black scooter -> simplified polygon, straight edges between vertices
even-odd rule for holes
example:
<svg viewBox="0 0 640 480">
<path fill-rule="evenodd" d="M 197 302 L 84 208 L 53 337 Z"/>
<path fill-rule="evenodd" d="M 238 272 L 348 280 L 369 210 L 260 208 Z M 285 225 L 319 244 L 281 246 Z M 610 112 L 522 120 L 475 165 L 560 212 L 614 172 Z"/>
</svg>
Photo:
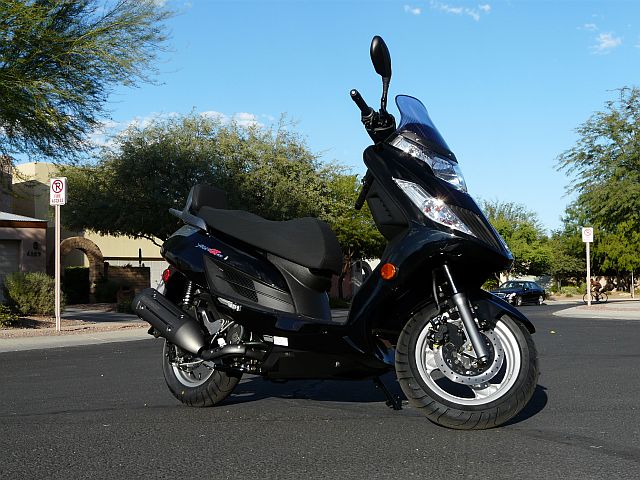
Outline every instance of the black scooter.
<svg viewBox="0 0 640 480">
<path fill-rule="evenodd" d="M 340 273 L 343 258 L 337 239 L 326 223 L 310 217 L 281 222 L 269 221 L 248 212 L 228 209 L 224 192 L 204 184 L 193 187 L 182 211 L 172 210 L 185 224 L 164 243 L 161 253 L 170 265 L 157 289 L 146 289 L 134 299 L 133 307 L 138 316 L 151 324 L 150 334 L 164 338 L 163 371 L 170 390 L 181 402 L 194 406 L 212 406 L 222 401 L 233 391 L 243 373 L 262 375 L 269 379 L 374 379 L 387 395 L 389 405 L 400 409 L 400 404 L 378 379 L 393 368 L 409 402 L 437 424 L 458 429 L 484 429 L 504 423 L 523 409 L 535 390 L 538 374 L 536 350 L 532 340 L 533 326 L 517 309 L 479 288 L 493 272 L 509 269 L 514 257 L 468 193 L 457 160 L 432 122 L 422 102 L 402 94 L 395 99 L 401 115 L 400 126 L 385 109 L 392 67 L 388 50 L 381 37 L 374 37 L 371 46 L 372 63 L 384 82 L 380 111 L 368 107 L 356 89 L 350 95 L 361 111 L 363 124 L 375 144 L 364 151 L 364 161 L 368 168 L 355 209 L 367 202 L 377 227 L 388 243 L 380 263 L 355 295 L 347 318 L 332 318 L 327 294 L 333 274 Z"/>
</svg>

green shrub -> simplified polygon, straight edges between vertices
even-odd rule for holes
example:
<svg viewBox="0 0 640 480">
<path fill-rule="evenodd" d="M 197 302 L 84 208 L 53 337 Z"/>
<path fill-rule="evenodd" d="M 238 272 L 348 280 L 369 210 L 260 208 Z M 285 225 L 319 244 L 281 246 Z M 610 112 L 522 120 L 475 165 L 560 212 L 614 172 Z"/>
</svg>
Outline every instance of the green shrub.
<svg viewBox="0 0 640 480">
<path fill-rule="evenodd" d="M 116 304 L 116 311 L 119 313 L 126 313 L 133 314 L 132 303 L 131 301 L 122 301 L 122 302 Z"/>
<path fill-rule="evenodd" d="M 0 327 L 7 327 L 12 325 L 18 320 L 18 316 L 14 313 L 11 310 L 7 305 L 0 304 Z"/>
<path fill-rule="evenodd" d="M 107 280 L 102 277 L 96 282 L 95 292 L 95 296 L 96 302 L 103 303 L 115 303 L 117 300 L 117 291 L 124 285 L 120 282 L 111 280 Z"/>
<path fill-rule="evenodd" d="M 499 283 L 497 279 L 493 278 L 488 278 L 482 286 L 481 288 L 487 291 L 490 291 L 498 288 L 499 287 Z"/>
<path fill-rule="evenodd" d="M 558 293 L 559 295 L 567 297 L 572 297 L 576 295 L 581 296 L 579 295 L 583 295 L 586 292 L 578 287 L 574 286 L 563 286 Z"/>
<path fill-rule="evenodd" d="M 65 267 L 62 279 L 62 289 L 69 304 L 88 303 L 89 301 L 90 290 L 89 271 L 89 267 Z"/>
<path fill-rule="evenodd" d="M 14 310 L 23 315 L 28 315 L 32 314 L 41 315 L 53 315 L 55 312 L 55 283 L 53 278 L 41 272 L 15 272 L 6 276 L 4 286 L 6 302 Z M 64 295 L 61 299 L 61 308 L 64 304 Z"/>
<path fill-rule="evenodd" d="M 350 302 L 346 300 L 337 298 L 329 297 L 330 308 L 337 308 L 342 309 L 349 308 L 350 306 Z"/>
</svg>

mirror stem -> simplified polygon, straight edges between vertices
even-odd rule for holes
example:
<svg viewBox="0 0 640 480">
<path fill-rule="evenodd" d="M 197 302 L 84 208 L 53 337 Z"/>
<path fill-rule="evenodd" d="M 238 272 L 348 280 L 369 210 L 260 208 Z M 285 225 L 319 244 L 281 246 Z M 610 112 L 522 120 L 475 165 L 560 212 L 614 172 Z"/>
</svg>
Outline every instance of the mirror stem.
<svg viewBox="0 0 640 480">
<path fill-rule="evenodd" d="M 386 112 L 387 100 L 387 96 L 390 82 L 390 78 L 388 77 L 383 77 L 382 79 L 383 85 L 383 89 L 381 101 L 381 110 L 382 112 Z"/>
</svg>

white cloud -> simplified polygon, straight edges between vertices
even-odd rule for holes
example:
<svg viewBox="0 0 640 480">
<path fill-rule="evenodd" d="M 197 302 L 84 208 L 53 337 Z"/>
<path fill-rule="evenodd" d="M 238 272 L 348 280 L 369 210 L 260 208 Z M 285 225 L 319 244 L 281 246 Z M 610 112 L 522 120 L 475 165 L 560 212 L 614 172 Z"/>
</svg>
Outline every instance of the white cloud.
<svg viewBox="0 0 640 480">
<path fill-rule="evenodd" d="M 589 23 L 585 24 L 581 27 L 580 28 L 584 30 L 591 31 L 597 31 L 598 29 L 597 25 L 594 23 Z"/>
<path fill-rule="evenodd" d="M 214 111 L 205 111 L 200 113 L 201 116 L 217 120 L 224 124 L 234 122 L 242 127 L 255 126 L 265 126 L 260 122 L 258 121 L 258 117 L 254 114 L 245 112 L 239 112 L 230 116 L 220 112 Z M 273 118 L 273 117 L 262 115 L 269 120 Z"/>
<path fill-rule="evenodd" d="M 204 111 L 199 113 L 202 117 L 209 118 L 215 120 L 219 120 L 223 123 L 227 123 L 229 120 L 228 116 L 222 113 L 215 111 Z"/>
<path fill-rule="evenodd" d="M 105 120 L 100 123 L 89 136 L 88 140 L 91 145 L 95 147 L 104 147 L 112 144 L 112 138 L 119 133 L 131 127 L 139 129 L 143 129 L 147 127 L 154 121 L 161 120 L 165 120 L 182 116 L 182 114 L 175 112 L 153 112 L 145 116 L 139 116 L 124 122 L 117 122 L 110 120 Z M 255 126 L 262 127 L 266 126 L 258 118 L 262 119 L 268 123 L 272 123 L 276 120 L 273 116 L 267 115 L 262 115 L 258 116 L 254 114 L 246 112 L 240 112 L 229 115 L 219 112 L 210 110 L 198 113 L 200 116 L 220 121 L 223 125 L 233 122 L 243 127 Z"/>
<path fill-rule="evenodd" d="M 233 115 L 232 119 L 239 125 L 244 127 L 253 126 L 262 126 L 262 124 L 256 120 L 258 119 L 253 113 L 240 112 Z"/>
<path fill-rule="evenodd" d="M 613 33 L 600 33 L 596 38 L 596 44 L 591 47 L 591 51 L 595 54 L 608 54 L 615 48 L 622 44 L 622 37 L 615 37 Z"/>
<path fill-rule="evenodd" d="M 472 8 L 460 6 L 454 6 L 435 0 L 431 0 L 430 7 L 435 10 L 440 11 L 444 13 L 456 15 L 462 15 L 471 17 L 474 21 L 479 21 L 482 15 L 487 14 L 491 11 L 491 4 L 481 4 L 476 7 L 478 8 Z"/>
<path fill-rule="evenodd" d="M 113 134 L 118 130 L 121 125 L 117 122 L 110 120 L 104 120 L 88 135 L 88 142 L 91 146 L 100 147 L 106 146 L 110 143 L 110 139 Z"/>
<path fill-rule="evenodd" d="M 404 5 L 404 11 L 407 13 L 414 15 L 420 15 L 422 12 L 421 8 L 408 5 Z"/>
</svg>

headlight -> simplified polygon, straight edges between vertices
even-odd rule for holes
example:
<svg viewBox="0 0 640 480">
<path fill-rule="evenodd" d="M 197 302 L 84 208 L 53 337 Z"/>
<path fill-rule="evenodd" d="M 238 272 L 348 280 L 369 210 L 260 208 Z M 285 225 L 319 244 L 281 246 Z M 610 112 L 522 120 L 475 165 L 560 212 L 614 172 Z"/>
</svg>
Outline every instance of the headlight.
<svg viewBox="0 0 640 480">
<path fill-rule="evenodd" d="M 391 145 L 418 159 L 422 160 L 430 166 L 435 176 L 447 182 L 460 191 L 467 192 L 467 187 L 459 165 L 453 161 L 436 155 L 426 149 L 422 146 L 407 139 L 400 135 L 390 142 Z"/>
<path fill-rule="evenodd" d="M 443 201 L 428 194 L 423 188 L 416 184 L 411 182 L 399 179 L 393 178 L 394 181 L 421 212 L 428 218 L 438 223 L 457 230 L 472 236 L 476 236 L 453 212 Z"/>
</svg>

